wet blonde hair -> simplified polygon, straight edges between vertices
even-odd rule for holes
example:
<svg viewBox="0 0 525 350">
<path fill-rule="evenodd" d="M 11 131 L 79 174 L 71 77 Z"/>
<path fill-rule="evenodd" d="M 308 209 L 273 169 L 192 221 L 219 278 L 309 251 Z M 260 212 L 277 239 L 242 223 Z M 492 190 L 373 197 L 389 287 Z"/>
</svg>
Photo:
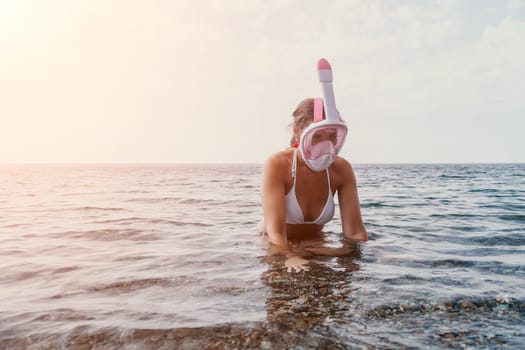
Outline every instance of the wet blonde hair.
<svg viewBox="0 0 525 350">
<path fill-rule="evenodd" d="M 290 147 L 299 142 L 299 136 L 304 129 L 313 121 L 314 98 L 307 98 L 301 101 L 292 114 L 293 118 L 293 122 L 289 125 L 292 131 L 292 137 L 290 141 Z"/>
</svg>

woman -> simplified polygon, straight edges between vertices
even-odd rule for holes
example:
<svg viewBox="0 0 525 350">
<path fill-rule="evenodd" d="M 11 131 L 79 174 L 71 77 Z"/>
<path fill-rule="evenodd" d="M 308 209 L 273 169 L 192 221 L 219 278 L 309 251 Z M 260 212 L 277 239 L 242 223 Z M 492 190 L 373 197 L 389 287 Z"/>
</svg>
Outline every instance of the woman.
<svg viewBox="0 0 525 350">
<path fill-rule="evenodd" d="M 335 154 L 333 150 L 338 142 L 335 128 L 326 128 L 306 141 L 305 131 L 314 124 L 314 109 L 319 110 L 315 103 L 317 99 L 309 98 L 301 102 L 293 113 L 291 148 L 272 155 L 265 163 L 263 179 L 262 200 L 264 215 L 264 230 L 274 251 L 287 256 L 286 267 L 291 271 L 307 269 L 305 265 L 309 262 L 306 258 L 310 254 L 337 255 L 347 251 L 346 247 L 335 249 L 324 248 L 318 245 L 310 245 L 309 242 L 323 240 L 323 227 L 334 215 L 334 193 L 338 195 L 343 234 L 346 239 L 365 242 L 368 238 L 361 215 L 355 175 L 349 162 Z M 317 145 L 329 145 L 333 156 L 325 167 L 312 165 L 304 148 L 308 142 L 313 148 Z M 330 99 L 325 95 L 327 115 L 330 105 Z M 339 150 L 343 142 L 347 131 L 345 126 L 343 138 L 339 142 Z M 325 120 L 325 110 L 321 106 L 321 113 Z"/>
</svg>

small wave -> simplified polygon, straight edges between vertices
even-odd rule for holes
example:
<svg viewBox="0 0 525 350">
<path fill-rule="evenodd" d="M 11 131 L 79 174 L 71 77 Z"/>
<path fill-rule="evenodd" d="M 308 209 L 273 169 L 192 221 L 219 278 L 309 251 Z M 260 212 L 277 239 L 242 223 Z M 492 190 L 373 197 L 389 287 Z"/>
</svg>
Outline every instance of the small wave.
<svg viewBox="0 0 525 350">
<path fill-rule="evenodd" d="M 366 317 L 375 319 L 388 317 L 393 315 L 409 313 L 424 313 L 429 312 L 444 311 L 452 313 L 465 312 L 486 311 L 490 312 L 503 309 L 509 312 L 514 312 L 525 316 L 525 301 L 503 296 L 498 296 L 491 298 L 482 298 L 461 296 L 453 299 L 439 302 L 434 302 L 426 300 L 413 300 L 395 303 L 383 304 L 367 310 L 365 312 Z"/>
<path fill-rule="evenodd" d="M 517 233 L 515 234 L 499 235 L 468 237 L 467 241 L 488 246 L 496 246 L 500 245 L 511 246 L 525 246 L 525 235 L 521 233 Z"/>
<path fill-rule="evenodd" d="M 154 255 L 141 255 L 131 254 L 133 255 L 128 255 L 114 259 L 114 261 L 135 261 L 156 259 L 156 256 Z"/>
<path fill-rule="evenodd" d="M 150 278 L 148 279 L 144 279 L 125 281 L 112 283 L 94 287 L 89 288 L 89 292 L 101 292 L 118 294 L 131 292 L 142 289 L 149 288 L 154 286 L 158 286 L 165 287 L 169 285 L 173 284 L 173 280 L 164 278 Z"/>
<path fill-rule="evenodd" d="M 141 189 L 131 189 L 127 190 L 121 190 L 115 193 L 124 194 L 131 194 L 129 193 L 136 194 L 144 194 L 153 193 L 153 191 Z"/>
<path fill-rule="evenodd" d="M 128 240 L 137 241 L 147 241 L 156 240 L 160 238 L 156 235 L 151 233 L 147 233 L 143 231 L 135 229 L 104 229 L 100 230 L 76 231 L 70 231 L 62 233 L 58 233 L 53 236 L 62 237 L 66 236 L 72 238 L 106 241 Z"/>
<path fill-rule="evenodd" d="M 16 249 L 1 249 L 0 252 L 0 256 L 4 255 L 7 256 L 14 256 L 26 253 L 26 250 Z"/>
<path fill-rule="evenodd" d="M 88 288 L 88 292 L 100 292 L 114 294 L 128 293 L 143 289 L 154 287 L 164 287 L 175 286 L 179 287 L 185 285 L 197 283 L 197 279 L 190 276 L 176 276 L 178 277 L 164 278 L 151 278 L 131 280 L 110 283 Z"/>
<path fill-rule="evenodd" d="M 515 204 L 503 203 L 499 202 L 501 203 L 496 203 L 486 204 L 480 205 L 481 208 L 494 209 L 498 209 L 508 211 L 525 211 L 525 205 Z"/>
<path fill-rule="evenodd" d="M 211 179 L 209 180 L 208 181 L 208 182 L 213 183 L 219 183 L 225 181 L 222 179 Z"/>
<path fill-rule="evenodd" d="M 387 206 L 383 203 L 385 202 L 363 202 L 365 203 L 361 203 L 361 207 L 364 208 L 381 208 Z"/>
<path fill-rule="evenodd" d="M 165 224 L 177 226 L 189 226 L 208 227 L 213 225 L 200 222 L 189 222 L 176 220 L 164 219 L 153 219 L 141 217 L 131 217 L 127 218 L 113 219 L 96 221 L 93 223 L 100 224 L 115 224 L 119 225 L 120 224 L 125 225 L 123 224 L 129 225 L 137 223 L 154 224 Z"/>
<path fill-rule="evenodd" d="M 187 222 L 175 220 L 163 219 L 152 219 L 148 220 L 148 221 L 155 224 L 160 223 L 169 224 L 177 226 L 193 226 L 208 227 L 213 226 L 212 224 L 208 224 L 200 222 Z"/>
<path fill-rule="evenodd" d="M 211 296 L 222 295 L 220 294 L 231 295 L 241 295 L 247 292 L 249 290 L 245 287 L 233 286 L 215 286 L 207 288 L 205 291 L 203 291 L 205 295 L 208 294 Z"/>
<path fill-rule="evenodd" d="M 94 223 L 99 224 L 129 224 L 142 221 L 147 220 L 147 219 L 140 217 L 129 217 L 127 218 L 111 219 L 94 221 Z"/>
<path fill-rule="evenodd" d="M 42 315 L 40 315 L 33 319 L 34 322 L 43 321 L 79 321 L 92 320 L 96 318 L 90 317 L 80 314 L 74 310 L 70 309 L 57 309 L 50 313 L 46 313 Z"/>
<path fill-rule="evenodd" d="M 410 265 L 418 266 L 422 267 L 425 266 L 433 268 L 456 268 L 461 267 L 465 268 L 468 267 L 472 267 L 476 265 L 476 262 L 474 261 L 455 259 L 442 259 L 438 260 L 413 260 L 409 262 L 404 260 L 403 263 L 407 263 Z"/>
<path fill-rule="evenodd" d="M 185 199 L 180 202 L 182 204 L 188 204 L 192 205 L 197 204 L 210 204 L 223 205 L 229 203 L 228 201 L 222 201 L 211 199 L 205 199 L 187 198 L 189 199 Z"/>
<path fill-rule="evenodd" d="M 124 201 L 128 202 L 143 203 L 155 203 L 174 202 L 178 203 L 183 199 L 180 197 L 162 197 L 160 198 L 132 198 L 124 200 Z"/>
<path fill-rule="evenodd" d="M 486 216 L 474 214 L 463 214 L 457 213 L 441 214 L 437 214 L 433 213 L 435 214 L 430 214 L 429 217 L 443 219 L 451 218 L 458 219 L 471 219 L 479 217 L 483 217 L 484 218 Z"/>
<path fill-rule="evenodd" d="M 471 177 L 472 176 L 460 175 L 451 175 L 443 174 L 439 176 L 439 178 L 444 179 L 467 179 Z"/>
<path fill-rule="evenodd" d="M 68 266 L 64 267 L 58 268 L 52 271 L 53 274 L 60 274 L 69 272 L 74 271 L 79 269 L 79 267 L 77 266 Z"/>
<path fill-rule="evenodd" d="M 516 221 L 521 223 L 525 223 L 525 215 L 519 214 L 510 214 L 506 215 L 502 215 L 498 216 L 499 219 L 507 221 Z"/>
<path fill-rule="evenodd" d="M 82 196 L 82 197 L 94 195 L 107 194 L 103 192 L 79 192 L 77 193 L 64 193 L 61 195 L 66 196 Z"/>
<path fill-rule="evenodd" d="M 520 265 L 514 265 L 508 264 L 498 261 L 477 261 L 471 260 L 449 259 L 442 259 L 438 260 L 412 260 L 410 261 L 402 260 L 398 262 L 400 264 L 415 267 L 426 267 L 435 269 L 436 268 L 471 268 L 480 271 L 488 272 L 500 275 L 512 275 L 523 274 L 525 267 Z M 393 260 L 390 264 L 395 264 Z"/>
<path fill-rule="evenodd" d="M 119 211 L 126 210 L 123 208 L 103 207 L 87 206 L 83 206 L 85 207 L 79 207 L 67 209 L 65 210 L 82 211 Z"/>
<path fill-rule="evenodd" d="M 175 203 L 188 205 L 203 204 L 207 204 L 222 205 L 230 203 L 230 201 L 222 201 L 214 199 L 210 199 L 204 198 L 205 199 L 193 198 L 171 197 L 164 197 L 160 198 L 131 198 L 124 201 L 131 202 L 136 202 L 153 204 L 156 203 L 175 202 Z"/>
<path fill-rule="evenodd" d="M 492 188 L 475 188 L 467 191 L 467 192 L 472 193 L 496 193 L 500 192 L 500 190 Z"/>
<path fill-rule="evenodd" d="M 422 281 L 425 279 L 424 278 L 412 275 L 406 274 L 401 276 L 393 278 L 388 278 L 383 280 L 383 283 L 390 284 L 398 285 L 402 285 L 415 281 Z"/>
<path fill-rule="evenodd" d="M 485 230 L 485 227 L 472 225 L 473 226 L 450 226 L 450 229 L 459 231 L 468 232 L 481 232 Z"/>
<path fill-rule="evenodd" d="M 5 275 L 2 277 L 2 281 L 3 280 L 11 282 L 19 282 L 24 280 L 31 279 L 35 277 L 40 276 L 43 271 L 44 270 L 37 270 L 35 271 L 23 271 L 14 273 L 10 275 Z"/>
<path fill-rule="evenodd" d="M 14 228 L 27 226 L 31 226 L 31 224 L 27 223 L 12 223 L 14 224 L 9 224 L 2 227 L 7 228 Z"/>
</svg>

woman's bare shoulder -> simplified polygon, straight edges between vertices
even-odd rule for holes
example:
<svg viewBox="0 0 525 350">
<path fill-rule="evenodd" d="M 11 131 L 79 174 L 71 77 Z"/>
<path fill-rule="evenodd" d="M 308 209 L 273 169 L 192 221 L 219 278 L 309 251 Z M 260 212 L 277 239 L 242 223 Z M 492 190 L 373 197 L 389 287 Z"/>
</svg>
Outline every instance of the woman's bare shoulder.
<svg viewBox="0 0 525 350">
<path fill-rule="evenodd" d="M 354 172 L 352 166 L 349 161 L 342 157 L 337 157 L 335 161 L 334 162 L 333 166 L 335 174 L 340 181 L 341 184 L 349 181 L 351 182 L 355 182 L 355 177 Z"/>
<path fill-rule="evenodd" d="M 291 161 L 291 157 L 293 154 L 293 149 L 287 149 L 273 154 L 269 157 L 267 159 L 265 163 L 265 168 L 268 170 L 276 170 L 287 169 L 289 166 Z"/>
<path fill-rule="evenodd" d="M 349 161 L 342 157 L 338 156 L 334 162 L 334 166 L 337 171 L 342 172 L 353 172 L 352 166 Z"/>
<path fill-rule="evenodd" d="M 288 169 L 291 167 L 291 160 L 293 156 L 293 150 L 290 154 L 290 150 L 285 150 L 276 153 L 268 157 L 264 165 L 264 171 L 263 175 L 264 181 L 264 187 L 268 188 L 273 184 L 287 184 L 288 181 L 289 171 Z"/>
</svg>

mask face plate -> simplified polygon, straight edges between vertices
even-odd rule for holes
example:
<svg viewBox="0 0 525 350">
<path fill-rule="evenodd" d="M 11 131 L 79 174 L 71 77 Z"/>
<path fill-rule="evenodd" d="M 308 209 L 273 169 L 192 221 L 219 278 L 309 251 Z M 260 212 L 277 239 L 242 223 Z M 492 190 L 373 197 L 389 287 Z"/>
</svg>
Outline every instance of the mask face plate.
<svg viewBox="0 0 525 350">
<path fill-rule="evenodd" d="M 313 123 L 303 132 L 301 137 L 300 148 L 303 159 L 309 168 L 315 171 L 321 171 L 328 168 L 332 163 L 343 146 L 347 131 L 346 125 L 342 124 L 329 124 L 324 121 L 323 122 Z"/>
</svg>

